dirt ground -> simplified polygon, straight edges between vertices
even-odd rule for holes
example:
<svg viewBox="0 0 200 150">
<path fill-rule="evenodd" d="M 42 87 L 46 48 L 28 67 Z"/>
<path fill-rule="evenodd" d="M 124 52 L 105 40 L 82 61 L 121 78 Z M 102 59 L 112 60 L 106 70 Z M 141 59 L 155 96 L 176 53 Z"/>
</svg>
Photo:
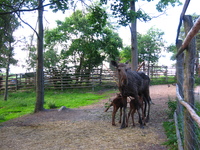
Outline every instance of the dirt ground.
<svg viewBox="0 0 200 150">
<path fill-rule="evenodd" d="M 102 100 L 96 104 L 75 109 L 68 109 L 64 111 L 58 112 L 58 110 L 49 110 L 42 112 L 25 116 L 5 122 L 0 127 L 0 150 L 71 150 L 83 149 L 92 150 L 110 150 L 114 149 L 139 150 L 167 150 L 167 147 L 161 144 L 167 140 L 162 125 L 163 121 L 167 121 L 167 116 L 166 112 L 167 106 L 166 102 L 171 98 L 172 99 L 176 98 L 175 86 L 171 85 L 161 85 L 157 86 L 151 86 L 150 90 L 152 101 L 156 104 L 151 106 L 150 123 L 149 121 L 143 130 L 135 120 L 136 125 L 134 128 L 130 126 L 124 129 L 119 129 L 120 125 L 118 122 L 116 127 L 111 125 L 111 118 L 112 108 L 110 108 L 108 112 L 104 112 L 105 108 L 105 104 L 109 99 Z"/>
</svg>

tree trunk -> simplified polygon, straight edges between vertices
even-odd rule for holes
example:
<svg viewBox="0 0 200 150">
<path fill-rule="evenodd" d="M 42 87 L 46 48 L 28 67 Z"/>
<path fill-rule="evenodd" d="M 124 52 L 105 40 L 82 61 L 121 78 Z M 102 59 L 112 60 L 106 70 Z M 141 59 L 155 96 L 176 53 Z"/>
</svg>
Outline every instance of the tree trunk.
<svg viewBox="0 0 200 150">
<path fill-rule="evenodd" d="M 38 0 L 38 7 L 39 5 L 38 14 L 38 33 L 37 48 L 37 60 L 36 77 L 36 99 L 35 112 L 38 112 L 44 110 L 43 106 L 44 102 L 44 81 L 43 62 L 43 0 Z"/>
<path fill-rule="evenodd" d="M 138 56 L 137 41 L 137 32 L 136 25 L 137 21 L 136 20 L 136 15 L 133 20 L 131 22 L 131 29 L 130 27 L 131 31 L 131 69 L 135 71 L 137 70 L 138 66 Z M 130 5 L 131 11 L 135 12 L 135 2 L 134 0 L 130 2 Z"/>
<path fill-rule="evenodd" d="M 9 51 L 7 63 L 6 70 L 6 76 L 5 89 L 4 96 L 4 100 L 7 101 L 8 93 L 8 81 L 9 73 L 10 61 L 12 53 L 11 41 L 9 41 Z"/>
</svg>

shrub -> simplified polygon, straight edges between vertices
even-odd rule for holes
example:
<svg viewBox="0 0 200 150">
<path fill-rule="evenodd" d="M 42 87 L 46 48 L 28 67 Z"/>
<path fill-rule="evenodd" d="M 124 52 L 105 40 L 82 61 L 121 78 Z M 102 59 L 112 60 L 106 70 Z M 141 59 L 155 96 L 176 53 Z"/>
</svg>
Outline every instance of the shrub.
<svg viewBox="0 0 200 150">
<path fill-rule="evenodd" d="M 57 108 L 57 107 L 54 101 L 51 101 L 47 103 L 48 107 L 51 109 Z"/>
<path fill-rule="evenodd" d="M 177 142 L 176 131 L 174 120 L 170 120 L 172 121 L 167 121 L 163 123 L 163 126 L 165 130 L 165 132 L 167 136 L 167 141 L 163 143 L 163 145 L 167 145 L 170 149 L 171 150 L 178 150 L 178 146 Z M 168 117 L 169 119 L 173 119 L 173 116 L 176 109 L 177 103 L 176 101 L 172 100 L 171 99 L 169 96 L 169 101 L 167 102 L 168 106 L 168 110 L 167 111 Z"/>
<path fill-rule="evenodd" d="M 167 102 L 168 106 L 168 110 L 167 111 L 168 117 L 169 119 L 173 119 L 173 116 L 177 106 L 177 102 L 172 100 L 171 99 L 169 96 L 169 101 Z"/>
</svg>

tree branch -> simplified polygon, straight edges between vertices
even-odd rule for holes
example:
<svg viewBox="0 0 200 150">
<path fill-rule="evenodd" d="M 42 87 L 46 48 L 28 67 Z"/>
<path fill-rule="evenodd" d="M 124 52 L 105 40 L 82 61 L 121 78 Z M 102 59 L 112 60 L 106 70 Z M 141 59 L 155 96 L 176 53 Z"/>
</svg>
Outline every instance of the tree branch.
<svg viewBox="0 0 200 150">
<path fill-rule="evenodd" d="M 39 36 L 36 30 L 29 24 L 23 20 L 20 16 L 20 14 L 16 13 L 18 17 L 22 22 L 30 27 L 36 34 L 39 39 Z"/>
<path fill-rule="evenodd" d="M 186 0 L 181 14 L 180 17 L 180 19 L 177 31 L 176 42 L 177 44 L 180 32 L 181 24 L 182 26 L 182 21 L 188 6 L 190 2 L 190 0 Z"/>
<path fill-rule="evenodd" d="M 12 11 L 5 12 L 7 11 L 3 12 L 0 12 L 0 15 L 4 15 L 9 14 L 20 12 L 33 11 L 40 9 L 40 7 L 38 7 L 30 9 L 18 9 L 20 8 L 16 9 L 12 7 L 14 6 L 4 4 L 0 4 L 0 7 L 4 6 L 8 7 L 12 9 Z M 50 4 L 43 5 L 43 8 L 47 6 L 49 6 L 53 4 L 54 3 L 48 3 Z"/>
</svg>

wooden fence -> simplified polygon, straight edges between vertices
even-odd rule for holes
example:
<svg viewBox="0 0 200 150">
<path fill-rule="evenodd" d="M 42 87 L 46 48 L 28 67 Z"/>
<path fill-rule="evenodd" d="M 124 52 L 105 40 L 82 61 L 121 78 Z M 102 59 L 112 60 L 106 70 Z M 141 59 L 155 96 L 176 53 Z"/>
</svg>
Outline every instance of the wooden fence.
<svg viewBox="0 0 200 150">
<path fill-rule="evenodd" d="M 93 88 L 98 85 L 105 86 L 116 86 L 117 84 L 115 71 L 107 68 L 105 69 L 99 68 L 101 69 L 95 69 L 89 73 L 79 72 L 81 73 L 76 73 L 75 70 L 71 69 L 66 72 L 67 71 L 56 71 L 49 73 L 45 72 L 44 75 L 44 85 L 45 89 L 54 89 L 61 90 L 73 88 Z M 8 89 L 13 91 L 20 90 L 34 89 L 36 86 L 36 73 L 34 72 L 29 72 L 31 73 L 15 74 L 9 75 Z M 164 78 L 166 81 L 168 77 L 172 75 L 175 76 L 175 71 L 171 72 L 168 70 L 170 69 L 165 66 L 151 66 L 150 69 L 150 78 L 153 80 L 159 78 Z M 0 79 L 0 91 L 3 92 L 5 88 L 5 76 L 2 75 Z M 147 69 L 143 70 L 139 71 L 144 71 L 147 75 Z"/>
<path fill-rule="evenodd" d="M 175 121 L 177 125 L 177 118 L 179 118 L 180 124 L 176 126 L 177 132 L 178 143 L 178 147 L 179 149 L 192 150 L 200 149 L 200 118 L 197 114 L 196 112 L 200 111 L 196 107 L 196 103 L 194 95 L 194 75 L 195 61 L 196 49 L 195 34 L 199 31 L 200 27 L 200 17 L 197 21 L 193 26 L 193 21 L 191 16 L 186 16 L 185 13 L 189 4 L 190 0 L 186 0 L 180 18 L 180 22 L 178 27 L 176 41 L 176 45 L 178 50 L 177 55 L 177 95 L 178 99 L 177 104 L 177 109 L 174 115 Z M 180 29 L 183 20 L 184 24 L 184 27 L 186 35 L 186 37 L 183 44 L 181 40 L 178 40 Z M 183 53 L 184 51 L 185 49 L 185 53 Z"/>
<path fill-rule="evenodd" d="M 61 90 L 73 88 L 92 88 L 99 84 L 104 85 L 108 83 L 113 86 L 117 84 L 115 82 L 113 79 L 114 72 L 112 71 L 104 70 L 100 69 L 96 69 L 89 73 L 78 73 L 72 72 L 68 73 L 64 72 L 44 73 L 44 85 L 45 89 L 52 89 Z M 9 75 L 8 89 L 11 90 L 15 90 L 13 91 L 19 90 L 34 89 L 36 86 L 36 75 L 35 71 L 30 73 Z M 5 76 L 1 76 L 3 80 L 0 80 L 0 88 L 2 92 L 5 88 Z"/>
</svg>

